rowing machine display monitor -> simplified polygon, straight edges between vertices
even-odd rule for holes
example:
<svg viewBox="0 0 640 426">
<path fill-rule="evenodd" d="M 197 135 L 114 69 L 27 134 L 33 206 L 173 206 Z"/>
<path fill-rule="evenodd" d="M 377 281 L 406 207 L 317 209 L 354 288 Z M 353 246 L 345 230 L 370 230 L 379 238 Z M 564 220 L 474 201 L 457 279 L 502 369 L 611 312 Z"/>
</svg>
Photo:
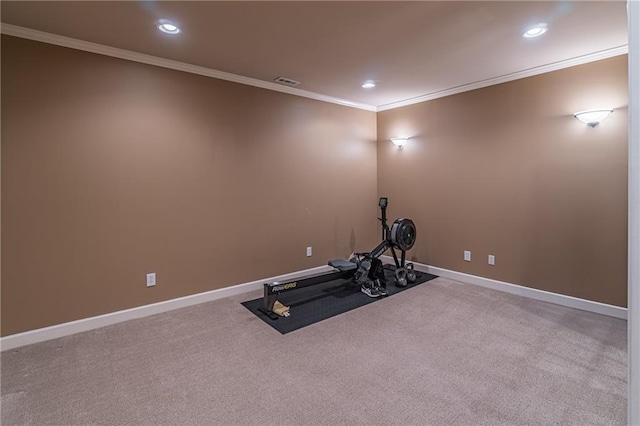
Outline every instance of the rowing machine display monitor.
<svg viewBox="0 0 640 426">
<path fill-rule="evenodd" d="M 350 260 L 338 259 L 332 260 L 327 263 L 335 269 L 328 273 L 312 275 L 295 280 L 282 282 L 272 282 L 264 284 L 263 306 L 260 310 L 274 320 L 282 317 L 274 313 L 274 306 L 278 306 L 278 296 L 283 293 L 333 280 L 344 278 L 361 285 L 368 280 L 385 280 L 383 268 L 371 268 L 381 262 L 377 259 L 389 249 L 391 252 L 396 266 L 395 277 L 395 282 L 397 286 L 403 287 L 416 280 L 416 275 L 413 271 L 413 263 L 405 264 L 406 251 L 411 249 L 414 245 L 416 240 L 416 226 L 412 220 L 405 218 L 396 219 L 390 228 L 387 223 L 386 210 L 388 206 L 388 198 L 382 196 L 379 201 L 381 214 L 382 238 L 381 243 L 369 252 L 355 253 Z M 401 250 L 400 260 L 395 250 Z"/>
<path fill-rule="evenodd" d="M 386 213 L 386 209 L 388 205 L 388 198 L 382 196 L 379 200 L 379 206 L 381 209 L 381 216 L 382 217 L 378 218 L 381 222 L 382 228 L 382 240 L 384 240 L 388 239 L 388 238 L 387 234 L 389 229 L 387 223 Z"/>
</svg>

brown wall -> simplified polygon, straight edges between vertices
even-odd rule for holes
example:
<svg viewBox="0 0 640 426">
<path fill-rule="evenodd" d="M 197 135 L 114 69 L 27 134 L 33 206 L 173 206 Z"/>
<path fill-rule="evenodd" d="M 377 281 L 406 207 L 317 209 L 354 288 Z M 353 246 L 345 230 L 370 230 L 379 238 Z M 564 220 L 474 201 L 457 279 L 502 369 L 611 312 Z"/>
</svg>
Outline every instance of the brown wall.
<svg viewBox="0 0 640 426">
<path fill-rule="evenodd" d="M 178 297 L 324 264 L 327 259 L 371 248 L 378 238 L 377 194 L 391 198 L 389 217 L 410 216 L 418 226 L 418 242 L 409 257 L 422 263 L 626 307 L 627 76 L 626 55 L 376 114 L 242 85 L 9 37 L 2 38 L 2 336 Z M 599 128 L 591 129 L 571 117 L 573 111 L 606 105 L 617 109 Z M 408 146 L 398 151 L 388 140 L 395 135 L 412 137 Z M 145 273 L 158 273 L 158 286 L 145 288 Z M 471 264 L 461 260 L 465 249 L 473 252 Z M 496 254 L 496 266 L 486 265 L 486 255 Z M 314 246 L 314 257 L 305 258 L 305 246 Z"/>
<path fill-rule="evenodd" d="M 376 114 L 242 85 L 15 38 L 2 35 L 2 336 L 326 264 L 327 259 L 372 247 L 377 237 L 376 150 Z M 145 273 L 157 272 L 157 287 L 145 288 Z M 305 246 L 313 245 L 313 257 L 305 258 Z"/>
<path fill-rule="evenodd" d="M 378 118 L 378 192 L 391 198 L 390 216 L 404 215 L 413 219 L 418 229 L 418 240 L 410 255 L 418 262 L 558 293 L 626 307 L 627 215 L 627 60 L 626 55 L 379 113 Z M 596 128 L 590 128 L 571 116 L 575 111 L 608 106 L 615 108 L 615 112 Z M 396 149 L 389 140 L 393 136 L 411 136 L 409 144 L 402 150 Z M 472 262 L 463 261 L 463 250 L 472 250 Z M 487 254 L 496 255 L 496 266 L 487 266 Z"/>
</svg>

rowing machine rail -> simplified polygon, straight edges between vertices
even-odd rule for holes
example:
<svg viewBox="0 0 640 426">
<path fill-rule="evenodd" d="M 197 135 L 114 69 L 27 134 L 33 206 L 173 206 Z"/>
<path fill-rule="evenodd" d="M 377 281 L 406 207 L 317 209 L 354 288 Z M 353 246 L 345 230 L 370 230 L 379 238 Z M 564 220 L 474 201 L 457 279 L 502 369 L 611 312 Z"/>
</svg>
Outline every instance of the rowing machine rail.
<svg viewBox="0 0 640 426">
<path fill-rule="evenodd" d="M 352 276 L 354 272 L 353 270 L 344 271 L 336 270 L 334 272 L 317 274 L 304 277 L 296 280 L 275 282 L 264 283 L 263 288 L 263 308 L 267 313 L 272 311 L 274 305 L 280 294 L 329 281 L 342 278 L 348 278 Z"/>
</svg>

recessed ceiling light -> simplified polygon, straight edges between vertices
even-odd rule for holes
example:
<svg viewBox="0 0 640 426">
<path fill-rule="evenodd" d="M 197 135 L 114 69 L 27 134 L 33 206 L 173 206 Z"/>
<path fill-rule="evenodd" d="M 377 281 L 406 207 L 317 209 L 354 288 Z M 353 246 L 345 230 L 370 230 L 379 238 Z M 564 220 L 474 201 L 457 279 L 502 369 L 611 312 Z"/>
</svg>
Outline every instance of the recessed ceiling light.
<svg viewBox="0 0 640 426">
<path fill-rule="evenodd" d="M 157 28 L 161 31 L 168 34 L 177 34 L 181 31 L 179 27 L 169 21 L 165 20 L 160 20 L 157 25 Z"/>
<path fill-rule="evenodd" d="M 548 28 L 546 23 L 540 23 L 528 29 L 523 33 L 523 37 L 526 38 L 534 38 L 540 36 L 544 34 L 548 31 Z"/>
<path fill-rule="evenodd" d="M 376 86 L 376 83 L 372 80 L 367 80 L 369 81 L 365 81 L 361 86 L 363 88 L 367 89 L 372 88 Z"/>
</svg>

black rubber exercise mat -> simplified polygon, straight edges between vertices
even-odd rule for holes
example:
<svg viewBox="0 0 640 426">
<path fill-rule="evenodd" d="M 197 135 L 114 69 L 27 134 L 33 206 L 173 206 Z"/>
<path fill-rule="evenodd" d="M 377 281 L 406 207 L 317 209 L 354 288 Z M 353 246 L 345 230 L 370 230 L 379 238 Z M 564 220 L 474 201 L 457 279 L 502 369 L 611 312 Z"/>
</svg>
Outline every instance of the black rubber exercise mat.
<svg viewBox="0 0 640 426">
<path fill-rule="evenodd" d="M 348 280 L 343 279 L 335 280 L 282 294 L 279 299 L 281 303 L 291 308 L 291 316 L 285 317 L 271 318 L 259 310 L 264 302 L 262 298 L 241 303 L 249 310 L 265 322 L 283 334 L 291 332 L 315 323 L 365 305 L 379 301 L 438 277 L 431 274 L 416 271 L 417 279 L 415 283 L 409 284 L 405 288 L 396 287 L 393 281 L 395 266 L 385 266 L 385 273 L 388 283 L 387 288 L 389 295 L 385 297 L 371 298 L 361 292 L 360 287 Z"/>
</svg>

